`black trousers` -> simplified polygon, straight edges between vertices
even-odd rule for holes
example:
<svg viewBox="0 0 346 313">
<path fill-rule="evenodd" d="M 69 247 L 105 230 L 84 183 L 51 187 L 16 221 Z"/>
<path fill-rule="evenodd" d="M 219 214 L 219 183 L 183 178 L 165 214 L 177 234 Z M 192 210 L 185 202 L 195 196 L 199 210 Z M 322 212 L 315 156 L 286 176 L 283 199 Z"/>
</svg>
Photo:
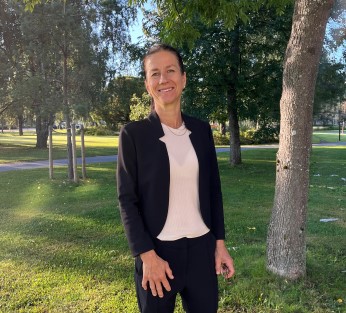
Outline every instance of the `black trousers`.
<svg viewBox="0 0 346 313">
<path fill-rule="evenodd" d="M 172 290 L 168 292 L 164 289 L 164 298 L 153 297 L 149 285 L 147 291 L 143 289 L 141 285 L 143 276 L 142 267 L 142 262 L 139 256 L 135 258 L 135 278 L 137 298 L 139 307 L 141 313 L 173 313 L 177 294 L 181 295 L 184 308 L 188 313 L 216 313 L 218 305 L 218 288 L 217 277 L 215 269 L 215 253 L 216 241 L 214 236 L 210 232 L 200 237 L 190 239 L 184 238 L 174 241 L 162 241 L 155 239 L 156 246 L 155 250 L 158 255 L 169 263 L 169 265 L 172 270 L 174 278 L 173 280 L 168 279 Z"/>
</svg>

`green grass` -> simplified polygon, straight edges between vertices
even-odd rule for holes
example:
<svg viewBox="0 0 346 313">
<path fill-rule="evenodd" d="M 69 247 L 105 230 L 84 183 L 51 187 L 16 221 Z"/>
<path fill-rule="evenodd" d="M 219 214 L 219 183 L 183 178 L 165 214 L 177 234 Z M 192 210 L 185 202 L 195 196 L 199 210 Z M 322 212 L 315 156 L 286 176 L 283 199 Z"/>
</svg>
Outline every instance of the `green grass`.
<svg viewBox="0 0 346 313">
<path fill-rule="evenodd" d="M 253 150 L 243 152 L 244 164 L 237 168 L 227 168 L 227 154 L 220 157 L 220 169 L 222 177 L 224 200 L 226 211 L 226 218 L 229 246 L 234 256 L 237 269 L 237 276 L 233 285 L 225 287 L 221 302 L 230 307 L 225 312 L 331 312 L 346 312 L 346 220 L 346 183 L 342 178 L 346 179 L 346 147 L 321 148 L 313 148 L 310 186 L 307 247 L 307 260 L 308 272 L 306 278 L 294 283 L 285 281 L 268 274 L 265 270 L 265 248 L 266 232 L 274 194 L 275 172 L 275 150 Z M 336 222 L 322 223 L 319 219 L 332 217 L 340 219 Z"/>
<path fill-rule="evenodd" d="M 0 312 L 50 312 L 84 312 L 121 313 L 138 312 L 133 281 L 133 261 L 128 249 L 117 207 L 115 173 L 115 162 L 87 166 L 89 179 L 76 184 L 66 181 L 66 168 L 55 168 L 55 180 L 49 181 L 46 169 L 29 170 L 0 173 Z M 233 168 L 228 165 L 228 153 L 221 153 L 219 158 L 224 200 L 227 237 L 227 244 L 235 261 L 237 274 L 229 286 L 220 278 L 220 312 L 273 313 L 319 313 L 346 312 L 346 230 L 345 217 L 346 182 L 341 178 L 346 178 L 346 147 L 313 148 L 310 187 L 307 247 L 307 277 L 296 282 L 290 282 L 276 277 L 265 271 L 265 244 L 267 227 L 273 200 L 275 179 L 275 149 L 248 150 L 242 152 L 243 165 Z M 340 218 L 337 222 L 321 223 L 320 219 L 330 217 Z M 183 313 L 180 302 L 175 313 Z"/>
<path fill-rule="evenodd" d="M 36 141 L 36 135 L 33 133 L 26 133 L 22 136 L 20 136 L 16 133 L 8 133 L 0 134 L 0 164 L 18 161 L 25 161 L 48 160 L 48 149 L 35 149 Z M 86 156 L 114 155 L 117 154 L 118 137 L 114 136 L 85 136 L 85 146 Z M 63 131 L 58 131 L 53 133 L 53 159 L 62 159 L 67 158 L 66 140 L 66 133 Z M 80 147 L 80 136 L 76 136 L 77 152 L 78 158 L 81 154 Z"/>
<path fill-rule="evenodd" d="M 319 143 L 338 142 L 339 140 L 339 131 L 337 130 L 316 130 L 318 131 L 314 131 L 312 139 L 313 144 L 314 143 Z M 346 142 L 346 133 L 344 134 L 341 133 L 340 136 L 340 141 Z"/>
<path fill-rule="evenodd" d="M 0 164 L 18 161 L 27 161 L 48 160 L 48 149 L 35 149 L 36 141 L 36 136 L 34 132 L 25 132 L 23 136 L 19 136 L 16 132 L 7 133 L 0 133 Z M 115 155 L 117 152 L 118 137 L 114 136 L 85 136 L 86 156 Z M 66 133 L 62 130 L 58 130 L 53 133 L 53 159 L 63 159 L 67 157 L 66 144 Z M 313 143 L 339 142 L 339 136 L 338 131 L 333 131 L 327 130 L 325 131 L 315 131 L 312 139 Z M 77 156 L 80 157 L 80 136 L 76 136 L 77 148 Z M 341 141 L 346 141 L 346 134 L 341 134 Z"/>
</svg>

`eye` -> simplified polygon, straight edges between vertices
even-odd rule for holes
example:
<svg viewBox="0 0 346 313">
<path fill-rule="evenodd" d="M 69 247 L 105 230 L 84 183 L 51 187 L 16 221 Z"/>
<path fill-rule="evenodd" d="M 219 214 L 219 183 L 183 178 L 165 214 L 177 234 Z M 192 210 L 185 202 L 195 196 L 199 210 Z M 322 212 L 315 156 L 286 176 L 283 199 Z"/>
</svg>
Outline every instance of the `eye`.
<svg viewBox="0 0 346 313">
<path fill-rule="evenodd" d="M 154 77 L 156 77 L 160 74 L 158 72 L 154 72 L 154 74 L 153 72 L 151 76 Z"/>
<path fill-rule="evenodd" d="M 166 72 L 170 73 L 174 73 L 176 71 L 174 69 L 170 69 Z"/>
</svg>

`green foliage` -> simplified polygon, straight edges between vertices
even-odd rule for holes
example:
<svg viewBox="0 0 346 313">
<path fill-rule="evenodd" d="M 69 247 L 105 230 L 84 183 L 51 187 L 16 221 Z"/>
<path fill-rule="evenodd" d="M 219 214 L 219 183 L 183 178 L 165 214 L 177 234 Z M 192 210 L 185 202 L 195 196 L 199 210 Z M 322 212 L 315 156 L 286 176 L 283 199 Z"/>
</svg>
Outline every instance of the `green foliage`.
<svg viewBox="0 0 346 313">
<path fill-rule="evenodd" d="M 326 55 L 324 51 L 319 67 L 319 71 L 316 84 L 316 91 L 314 101 L 314 114 L 325 111 L 330 112 L 335 110 L 333 109 L 346 99 L 345 85 L 346 79 L 345 64 L 329 60 Z"/>
<path fill-rule="evenodd" d="M 116 135 L 116 132 L 113 130 L 107 128 L 103 126 L 99 126 L 97 127 L 92 127 L 88 128 L 88 127 L 84 129 L 85 135 L 98 136 L 112 136 Z M 80 131 L 80 129 L 78 132 L 79 135 Z"/>
<path fill-rule="evenodd" d="M 345 30 L 346 18 L 345 2 L 341 1 L 335 1 L 329 22 L 326 32 L 326 42 L 325 46 L 329 51 L 329 55 L 336 61 L 342 62 L 344 65 L 346 62 L 346 34 Z"/>
<path fill-rule="evenodd" d="M 230 145 L 230 135 L 227 131 L 226 134 L 222 134 L 220 131 L 214 130 L 213 133 L 213 137 L 215 145 Z"/>
<path fill-rule="evenodd" d="M 114 62 L 114 57 L 126 54 L 123 48 L 130 40 L 127 34 L 128 28 L 134 17 L 135 10 L 122 1 L 96 1 L 86 2 L 81 0 L 73 1 L 42 1 L 34 0 L 14 1 L 5 1 L 1 10 L 0 33 L 5 35 L 5 40 L 0 40 L 0 82 L 5 92 L 0 92 L 0 103 L 12 104 L 8 109 L 19 117 L 32 116 L 36 123 L 38 137 L 42 136 L 42 143 L 46 141 L 48 125 L 53 125 L 56 112 L 64 111 L 64 120 L 71 119 L 86 118 L 92 109 L 103 103 L 102 91 L 105 85 L 114 75 L 115 69 L 119 70 L 121 64 L 125 62 L 125 57 L 120 58 L 123 62 Z M 2 84 L 3 80 L 11 84 Z"/>
<path fill-rule="evenodd" d="M 278 127 L 274 127 L 269 125 L 265 125 L 257 129 L 249 129 L 240 131 L 240 141 L 242 145 L 263 144 L 273 143 L 278 142 L 279 138 L 279 131 Z M 227 131 L 226 134 L 222 134 L 221 132 L 214 130 L 213 135 L 215 145 L 230 145 L 230 135 Z"/>
<path fill-rule="evenodd" d="M 201 33 L 199 29 L 195 27 L 196 18 L 204 24 L 208 26 L 214 25 L 217 21 L 225 25 L 226 29 L 232 30 L 240 20 L 245 23 L 250 21 L 249 14 L 257 11 L 263 7 L 274 7 L 278 14 L 282 13 L 286 5 L 292 3 L 292 0 L 275 0 L 269 1 L 265 0 L 255 1 L 248 0 L 232 1 L 220 1 L 198 0 L 194 1 L 174 0 L 158 0 L 153 2 L 157 5 L 159 11 L 165 16 L 163 23 L 163 27 L 161 30 L 161 36 L 175 45 L 180 45 L 187 42 L 187 45 L 191 48 L 194 44 L 196 40 L 200 37 Z M 129 3 L 135 3 L 143 5 L 146 1 L 144 0 L 133 0 Z"/>
<path fill-rule="evenodd" d="M 205 120 L 215 120 L 221 123 L 228 121 L 229 107 L 236 107 L 240 119 L 249 119 L 262 123 L 271 123 L 279 119 L 279 102 L 281 94 L 282 70 L 282 64 L 291 26 L 292 6 L 287 6 L 281 15 L 276 16 L 276 10 L 263 6 L 257 10 L 248 14 L 249 19 L 247 23 L 238 22 L 236 30 L 229 30 L 223 20 L 207 26 L 204 21 L 197 16 L 190 21 L 194 29 L 200 33 L 199 37 L 195 40 L 192 48 L 188 46 L 189 37 L 179 45 L 186 67 L 188 82 L 183 97 L 183 108 L 186 113 L 196 116 Z M 162 41 L 173 42 L 160 31 L 165 28 L 164 21 L 170 13 L 163 10 L 156 15 L 154 11 L 149 13 L 147 25 L 150 36 L 155 38 L 158 30 Z M 169 34 L 174 37 L 174 31 L 169 28 Z M 230 95 L 230 90 L 235 90 L 233 95 Z M 233 99 L 231 104 L 229 98 Z"/>
<path fill-rule="evenodd" d="M 257 129 L 249 129 L 241 132 L 241 138 L 242 138 L 247 142 L 253 144 L 264 144 L 278 142 L 279 140 L 279 129 L 278 125 L 277 127 L 269 125 L 263 125 Z"/>
<path fill-rule="evenodd" d="M 151 110 L 150 106 L 151 104 L 151 98 L 149 94 L 145 92 L 146 93 L 143 93 L 141 98 L 139 98 L 135 95 L 133 95 L 131 99 L 130 112 L 130 117 L 129 117 L 131 121 L 137 121 L 146 118 L 149 114 Z"/>
<path fill-rule="evenodd" d="M 23 2 L 25 5 L 25 11 L 28 11 L 33 12 L 35 6 L 42 3 L 42 1 L 40 0 L 23 0 Z"/>
<path fill-rule="evenodd" d="M 145 90 L 144 83 L 142 79 L 137 77 L 125 76 L 119 76 L 111 81 L 107 87 L 103 94 L 103 100 L 98 105 L 94 107 L 94 111 L 99 118 L 105 121 L 110 129 L 117 130 L 120 125 L 130 122 L 130 112 L 131 98 L 134 94 L 141 95 Z"/>
</svg>

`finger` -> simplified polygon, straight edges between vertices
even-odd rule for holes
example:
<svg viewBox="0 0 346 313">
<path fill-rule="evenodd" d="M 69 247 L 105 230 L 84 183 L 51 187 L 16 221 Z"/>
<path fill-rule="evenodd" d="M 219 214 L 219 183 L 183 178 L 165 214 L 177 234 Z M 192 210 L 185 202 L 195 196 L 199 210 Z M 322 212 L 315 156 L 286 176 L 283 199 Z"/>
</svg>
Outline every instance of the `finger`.
<svg viewBox="0 0 346 313">
<path fill-rule="evenodd" d="M 168 261 L 165 269 L 166 274 L 170 279 L 174 279 L 173 273 L 170 267 L 169 266 Z"/>
<path fill-rule="evenodd" d="M 224 274 L 224 277 L 227 279 L 231 278 L 235 273 L 235 271 L 234 267 L 232 263 L 230 263 L 226 265 L 225 263 L 226 272 L 225 270 Z"/>
<path fill-rule="evenodd" d="M 230 277 L 234 276 L 235 272 L 234 267 L 231 267 L 229 270 L 229 272 L 227 276 L 227 278 L 232 278 Z"/>
<path fill-rule="evenodd" d="M 159 284 L 156 284 L 156 288 L 157 294 L 160 298 L 164 298 L 162 297 L 164 296 L 162 288 L 161 283 L 157 283 Z"/>
<path fill-rule="evenodd" d="M 169 280 L 165 280 L 161 282 L 163 283 L 162 284 L 164 288 L 168 291 L 171 291 L 171 287 L 168 281 Z"/>
<path fill-rule="evenodd" d="M 221 274 L 221 265 L 222 265 L 221 261 L 220 261 L 216 259 L 215 262 L 215 266 L 216 274 L 219 275 Z"/>
<path fill-rule="evenodd" d="M 146 277 L 143 277 L 142 282 L 142 288 L 145 290 L 147 290 L 147 287 L 148 281 Z"/>
<path fill-rule="evenodd" d="M 157 292 L 156 287 L 153 281 L 150 281 L 149 284 L 151 291 L 153 296 L 155 297 L 157 296 Z"/>
</svg>

